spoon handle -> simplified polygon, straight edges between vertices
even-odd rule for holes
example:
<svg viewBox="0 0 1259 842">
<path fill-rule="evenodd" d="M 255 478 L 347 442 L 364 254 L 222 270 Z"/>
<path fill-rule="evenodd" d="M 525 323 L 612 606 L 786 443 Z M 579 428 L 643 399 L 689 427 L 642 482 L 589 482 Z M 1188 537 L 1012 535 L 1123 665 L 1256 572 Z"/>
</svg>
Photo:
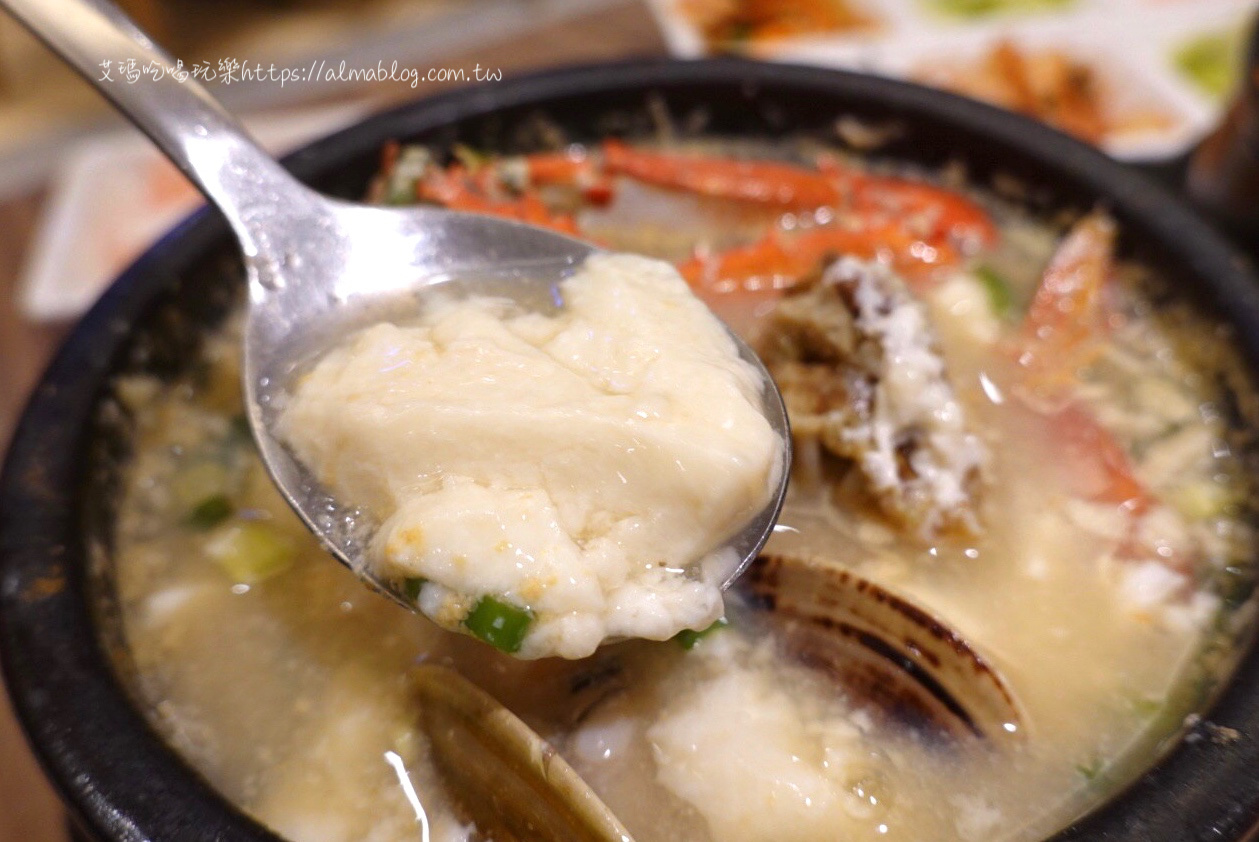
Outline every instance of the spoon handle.
<svg viewBox="0 0 1259 842">
<path fill-rule="evenodd" d="M 165 155 L 226 215 L 248 255 L 257 255 L 266 226 L 259 226 L 259 217 L 274 213 L 274 208 L 306 204 L 314 195 L 292 177 L 250 137 L 240 123 L 219 104 L 188 70 L 159 47 L 118 8 L 107 0 L 0 0 L 0 7 L 8 11 L 117 106 L 124 115 L 155 142 Z"/>
</svg>

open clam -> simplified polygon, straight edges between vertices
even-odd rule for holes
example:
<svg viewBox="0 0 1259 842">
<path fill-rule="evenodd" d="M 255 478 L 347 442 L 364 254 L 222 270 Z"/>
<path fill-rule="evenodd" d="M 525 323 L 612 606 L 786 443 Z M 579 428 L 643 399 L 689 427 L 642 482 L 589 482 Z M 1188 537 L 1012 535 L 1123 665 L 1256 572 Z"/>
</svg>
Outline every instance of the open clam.
<svg viewBox="0 0 1259 842">
<path fill-rule="evenodd" d="M 979 740 L 997 746 L 1022 737 L 1025 719 L 1012 691 L 993 665 L 957 631 L 910 600 L 826 559 L 763 553 L 736 586 L 754 612 L 770 625 L 787 655 L 828 675 L 845 694 L 895 725 L 912 728 L 930 739 L 948 741 Z M 432 757 L 459 809 L 489 838 L 504 840 L 588 840 L 592 842 L 628 842 L 631 836 L 611 811 L 548 742 L 483 690 L 450 668 L 422 663 L 413 673 L 422 727 L 430 742 Z M 619 691 L 603 686 L 593 706 Z M 579 681 L 573 685 L 574 698 L 588 692 Z M 608 654 L 621 667 L 626 654 Z M 584 699 L 573 707 L 590 710 Z M 606 676 L 594 683 L 607 686 Z"/>
<path fill-rule="evenodd" d="M 787 651 L 802 662 L 829 675 L 852 696 L 869 703 L 869 707 L 929 736 L 995 741 L 1016 738 L 1024 732 L 1024 718 L 1013 692 L 992 664 L 956 630 L 927 610 L 855 573 L 825 559 L 779 554 L 762 554 L 737 585 L 780 632 Z"/>
<path fill-rule="evenodd" d="M 424 663 L 414 669 L 413 680 L 419 702 L 422 727 L 429 740 L 433 759 L 459 807 L 487 837 L 497 840 L 526 840 L 542 842 L 632 842 L 630 835 L 611 812 L 552 746 L 498 701 L 450 668 Z"/>
</svg>

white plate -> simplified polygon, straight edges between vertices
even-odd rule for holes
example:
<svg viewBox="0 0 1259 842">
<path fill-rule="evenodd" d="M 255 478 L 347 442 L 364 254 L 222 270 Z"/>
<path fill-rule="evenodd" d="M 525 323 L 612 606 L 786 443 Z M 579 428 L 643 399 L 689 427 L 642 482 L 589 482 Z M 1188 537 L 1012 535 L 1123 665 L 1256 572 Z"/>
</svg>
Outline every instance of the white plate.
<svg viewBox="0 0 1259 842">
<path fill-rule="evenodd" d="M 34 237 L 20 287 L 19 302 L 23 315 L 36 320 L 70 319 L 85 311 L 113 278 L 168 228 L 204 201 L 194 187 L 136 131 L 96 137 L 76 143 L 54 175 L 44 213 Z M 244 120 L 248 127 L 270 151 L 278 154 L 359 119 L 363 110 L 353 105 Z"/>
</svg>

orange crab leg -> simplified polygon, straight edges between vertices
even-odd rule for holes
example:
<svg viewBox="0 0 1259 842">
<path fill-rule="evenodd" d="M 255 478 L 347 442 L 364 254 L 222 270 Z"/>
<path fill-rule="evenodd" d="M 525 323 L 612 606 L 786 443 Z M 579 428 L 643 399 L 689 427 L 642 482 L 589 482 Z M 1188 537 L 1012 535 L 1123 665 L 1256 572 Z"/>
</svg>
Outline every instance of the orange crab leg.
<svg viewBox="0 0 1259 842">
<path fill-rule="evenodd" d="M 946 243 L 931 245 L 910 233 L 900 223 L 889 222 L 856 229 L 834 227 L 818 228 L 799 235 L 793 244 L 814 266 L 829 257 L 848 254 L 866 258 L 881 257 L 888 260 L 901 271 L 913 277 L 936 266 L 956 264 L 959 259 L 956 251 Z"/>
<path fill-rule="evenodd" d="M 527 169 L 529 181 L 533 184 L 575 184 L 582 178 L 593 172 L 593 165 L 589 157 L 583 153 L 565 152 L 540 153 L 524 156 L 523 161 Z"/>
<path fill-rule="evenodd" d="M 1088 408 L 1074 402 L 1048 416 L 1053 441 L 1058 445 L 1071 472 L 1070 482 L 1077 495 L 1092 502 L 1113 506 L 1128 515 L 1126 533 L 1116 549 L 1116 557 L 1125 559 L 1156 558 L 1170 568 L 1185 573 L 1189 572 L 1189 560 L 1180 556 L 1165 556 L 1164 552 L 1148 545 L 1140 537 L 1140 523 L 1159 503 L 1157 498 L 1137 477 L 1127 452 Z"/>
<path fill-rule="evenodd" d="M 1127 515 L 1126 531 L 1115 549 L 1116 558 L 1129 560 L 1152 559 L 1171 569 L 1187 575 L 1192 572 L 1193 559 L 1177 551 L 1151 544 L 1142 535 L 1141 524 L 1147 516 L 1161 504 L 1158 497 L 1137 477 L 1129 454 L 1089 409 L 1078 403 L 1072 403 L 1046 416 L 1052 440 L 1060 449 L 1065 463 L 1071 472 L 1069 480 L 1076 495 L 1091 502 L 1113 506 Z"/>
<path fill-rule="evenodd" d="M 1106 215 L 1095 213 L 1078 221 L 1060 244 L 1051 258 L 1033 298 L 1023 324 L 1018 361 L 1025 370 L 1032 385 L 1042 389 L 1064 386 L 1072 382 L 1078 369 L 1088 363 L 1099 350 L 1098 340 L 1106 327 L 1102 293 L 1112 265 L 1116 225 Z"/>
<path fill-rule="evenodd" d="M 472 194 L 474 184 L 466 169 L 459 165 L 453 165 L 444 170 L 430 169 L 415 184 L 416 198 L 446 206 L 458 202 L 461 198 Z"/>
<path fill-rule="evenodd" d="M 579 233 L 574 219 L 568 215 L 551 213 L 537 196 L 527 192 L 515 199 L 495 200 L 485 195 L 464 168 L 457 165 L 444 170 L 436 170 L 425 175 L 416 185 L 417 198 L 438 204 L 453 210 L 480 213 L 514 219 L 576 235 Z"/>
<path fill-rule="evenodd" d="M 804 238 L 819 260 L 830 254 L 848 253 L 870 257 L 884 257 L 912 280 L 921 278 L 935 267 L 955 265 L 960 262 L 960 256 L 954 247 L 946 242 L 929 243 L 910 232 L 900 223 L 890 222 L 870 226 L 859 232 L 844 231 L 844 238 L 838 238 L 822 229 Z"/>
<path fill-rule="evenodd" d="M 725 291 L 790 287 L 829 257 L 851 255 L 866 258 L 885 256 L 900 270 L 914 278 L 938 265 L 952 265 L 959 261 L 957 253 L 947 245 L 931 246 L 912 236 L 896 224 L 885 224 L 856 230 L 838 227 L 817 228 L 791 237 L 774 233 L 754 243 L 714 255 L 692 257 L 678 266 L 680 272 L 695 288 Z"/>
<path fill-rule="evenodd" d="M 1092 413 L 1077 404 L 1071 404 L 1050 416 L 1054 436 L 1064 447 L 1067 459 L 1076 468 L 1072 477 L 1079 486 L 1082 495 L 1096 502 L 1108 503 L 1123 507 L 1134 515 L 1141 515 L 1153 506 L 1156 500 L 1136 476 L 1126 452 L 1107 429 L 1099 423 Z"/>
<path fill-rule="evenodd" d="M 520 166 L 529 187 L 550 186 L 569 186 L 580 189 L 583 198 L 592 204 L 603 205 L 611 201 L 614 194 L 611 178 L 601 170 L 594 159 L 583 149 L 574 148 L 558 152 L 537 153 L 503 160 L 500 167 Z"/>
<path fill-rule="evenodd" d="M 843 198 L 834 183 L 820 172 L 784 163 L 658 152 L 634 148 L 616 140 L 605 140 L 602 147 L 604 165 L 607 171 L 666 188 L 689 191 L 712 197 L 753 202 L 793 210 L 809 210 L 836 205 Z"/>
<path fill-rule="evenodd" d="M 805 256 L 784 244 L 779 236 L 772 234 L 758 241 L 714 255 L 695 256 L 677 265 L 679 272 L 694 288 L 724 291 L 790 287 L 813 267 L 813 263 Z"/>
<path fill-rule="evenodd" d="M 848 196 L 852 209 L 860 213 L 878 213 L 891 214 L 905 222 L 909 215 L 921 216 L 930 228 L 922 233 L 923 238 L 935 245 L 957 238 L 974 239 L 984 246 L 994 245 L 998 238 L 997 229 L 990 216 L 980 205 L 957 192 L 923 182 L 900 177 L 869 174 L 844 165 L 833 158 L 827 157 L 819 161 L 820 170 L 834 179 Z"/>
</svg>

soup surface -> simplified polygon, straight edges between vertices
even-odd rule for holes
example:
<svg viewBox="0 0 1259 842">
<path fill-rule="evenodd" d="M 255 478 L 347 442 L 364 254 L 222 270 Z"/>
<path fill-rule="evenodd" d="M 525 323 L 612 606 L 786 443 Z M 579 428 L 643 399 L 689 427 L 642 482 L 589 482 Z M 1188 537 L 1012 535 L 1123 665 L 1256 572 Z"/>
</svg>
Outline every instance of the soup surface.
<svg viewBox="0 0 1259 842">
<path fill-rule="evenodd" d="M 518 661 L 469 636 L 447 632 L 371 592 L 320 550 L 271 486 L 242 423 L 235 323 L 208 338 L 196 370 L 172 384 L 137 375 L 118 382 L 116 395 L 134 421 L 134 445 L 117 526 L 116 579 L 139 692 L 160 729 L 225 795 L 281 834 L 296 841 L 482 838 L 464 805 L 433 766 L 408 671 L 419 660 L 449 664 L 491 693 L 555 745 L 639 840 L 885 839 L 949 841 L 1043 837 L 1130 777 L 1206 698 L 1231 660 L 1253 550 L 1240 428 L 1250 397 L 1221 332 L 1166 299 L 1157 277 L 1113 258 L 1114 224 L 1100 212 L 1052 223 L 920 173 L 874 171 L 816 146 L 701 144 L 679 150 L 611 142 L 524 158 L 491 158 L 463 149 L 447 164 L 421 148 L 390 149 L 374 197 L 501 213 L 578 232 L 611 247 L 672 259 L 715 311 L 757 345 L 786 394 L 797 447 L 788 503 L 767 552 L 786 565 L 728 593 L 725 621 L 671 641 L 614 643 L 587 659 Z M 934 618 L 988 675 L 969 678 L 1006 699 L 993 727 L 912 715 L 817 654 L 860 657 L 849 641 L 784 618 L 783 579 L 768 574 L 793 563 L 826 581 L 842 574 L 887 590 Z M 405 775 L 419 795 L 422 821 L 399 776 Z M 964 712 L 978 701 L 963 690 L 954 701 Z"/>
</svg>

